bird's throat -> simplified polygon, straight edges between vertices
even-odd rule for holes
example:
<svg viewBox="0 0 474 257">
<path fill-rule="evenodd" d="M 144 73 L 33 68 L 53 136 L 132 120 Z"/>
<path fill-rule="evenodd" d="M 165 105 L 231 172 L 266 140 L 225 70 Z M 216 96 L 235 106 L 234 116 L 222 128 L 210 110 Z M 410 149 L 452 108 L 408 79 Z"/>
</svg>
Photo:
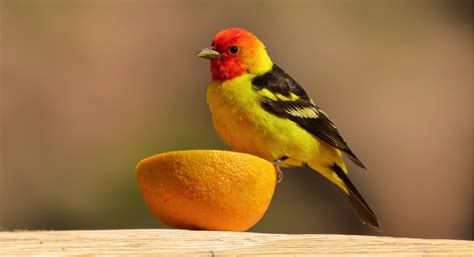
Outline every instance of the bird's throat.
<svg viewBox="0 0 474 257">
<path fill-rule="evenodd" d="M 241 75 L 246 71 L 245 67 L 238 62 L 234 61 L 218 60 L 212 60 L 211 63 L 211 74 L 212 80 L 225 80 L 232 79 Z"/>
</svg>

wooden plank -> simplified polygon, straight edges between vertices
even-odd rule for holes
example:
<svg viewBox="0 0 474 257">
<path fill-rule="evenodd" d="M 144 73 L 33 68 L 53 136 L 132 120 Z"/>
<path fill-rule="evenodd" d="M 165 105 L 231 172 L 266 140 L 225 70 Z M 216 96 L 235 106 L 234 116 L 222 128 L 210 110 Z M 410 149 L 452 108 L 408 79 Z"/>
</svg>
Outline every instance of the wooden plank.
<svg viewBox="0 0 474 257">
<path fill-rule="evenodd" d="M 474 256 L 474 245 L 473 241 L 447 240 L 433 240 L 351 235 L 324 235 L 305 234 L 296 235 L 237 232 L 195 231 L 166 229 L 142 229 L 138 230 L 45 231 L 28 231 L 0 232 L 0 255 L 51 255 L 62 256 L 85 255 L 124 255 L 147 256 L 165 255 L 182 256 L 196 255 L 203 256 L 273 256 L 277 255 L 308 256 L 312 255 L 325 256 L 446 256 Z"/>
</svg>

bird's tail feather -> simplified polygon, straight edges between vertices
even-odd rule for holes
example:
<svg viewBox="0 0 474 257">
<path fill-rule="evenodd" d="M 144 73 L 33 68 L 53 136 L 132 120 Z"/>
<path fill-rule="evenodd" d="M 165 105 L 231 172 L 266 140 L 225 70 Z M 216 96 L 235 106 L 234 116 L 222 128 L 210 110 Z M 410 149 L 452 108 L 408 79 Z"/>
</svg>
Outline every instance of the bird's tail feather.
<svg viewBox="0 0 474 257">
<path fill-rule="evenodd" d="M 341 167 L 336 164 L 330 167 L 338 177 L 344 182 L 345 188 L 341 188 L 338 184 L 338 187 L 343 193 L 347 198 L 352 205 L 361 220 L 361 222 L 365 224 L 375 231 L 380 232 L 383 230 L 375 214 L 370 208 L 364 199 L 349 179 L 346 174 Z"/>
</svg>

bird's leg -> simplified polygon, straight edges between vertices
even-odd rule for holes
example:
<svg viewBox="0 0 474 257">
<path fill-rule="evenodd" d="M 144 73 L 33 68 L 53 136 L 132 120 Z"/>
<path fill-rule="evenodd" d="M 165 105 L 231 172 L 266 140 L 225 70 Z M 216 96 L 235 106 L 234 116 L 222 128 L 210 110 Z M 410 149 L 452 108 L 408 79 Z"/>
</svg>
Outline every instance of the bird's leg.
<svg viewBox="0 0 474 257">
<path fill-rule="evenodd" d="M 277 176 L 276 183 L 280 183 L 282 181 L 283 177 L 283 173 L 280 168 L 279 166 L 281 162 L 280 160 L 277 160 L 273 162 L 273 163 L 275 167 L 277 172 Z"/>
<path fill-rule="evenodd" d="M 274 165 L 277 171 L 277 179 L 276 183 L 280 183 L 282 181 L 283 177 L 283 173 L 280 168 L 280 166 L 281 162 L 286 160 L 290 157 L 284 156 L 274 161 L 273 162 Z"/>
</svg>

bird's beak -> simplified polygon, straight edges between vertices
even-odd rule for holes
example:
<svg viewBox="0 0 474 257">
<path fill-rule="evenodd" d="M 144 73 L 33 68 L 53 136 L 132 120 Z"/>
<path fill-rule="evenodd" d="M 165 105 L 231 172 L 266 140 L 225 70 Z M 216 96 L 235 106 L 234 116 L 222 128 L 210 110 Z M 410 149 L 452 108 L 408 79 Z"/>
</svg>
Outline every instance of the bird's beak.
<svg viewBox="0 0 474 257">
<path fill-rule="evenodd" d="M 198 52 L 197 57 L 208 59 L 219 59 L 221 58 L 221 54 L 220 53 L 216 51 L 211 48 L 205 48 L 203 49 L 202 49 Z"/>
</svg>

